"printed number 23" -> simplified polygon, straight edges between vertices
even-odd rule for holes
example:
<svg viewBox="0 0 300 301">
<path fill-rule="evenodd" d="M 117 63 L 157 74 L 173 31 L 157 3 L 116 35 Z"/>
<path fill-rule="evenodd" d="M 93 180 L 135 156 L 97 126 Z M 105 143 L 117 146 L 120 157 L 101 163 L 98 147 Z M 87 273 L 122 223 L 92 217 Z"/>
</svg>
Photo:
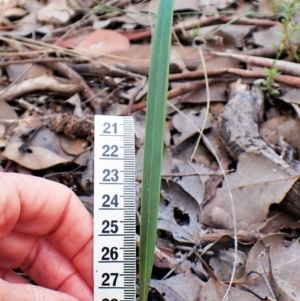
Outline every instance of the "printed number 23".
<svg viewBox="0 0 300 301">
<path fill-rule="evenodd" d="M 113 170 L 105 169 L 103 170 L 104 178 L 103 176 L 103 181 L 107 182 L 111 182 L 109 181 L 115 182 L 119 180 L 118 171 L 117 169 L 111 169 Z"/>
</svg>

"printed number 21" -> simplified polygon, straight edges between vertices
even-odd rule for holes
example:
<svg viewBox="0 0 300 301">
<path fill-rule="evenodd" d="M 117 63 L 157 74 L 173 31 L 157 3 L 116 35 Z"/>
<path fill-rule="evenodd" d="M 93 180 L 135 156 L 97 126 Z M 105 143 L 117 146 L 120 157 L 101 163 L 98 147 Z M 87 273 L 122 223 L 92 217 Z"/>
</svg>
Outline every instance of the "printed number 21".
<svg viewBox="0 0 300 301">
<path fill-rule="evenodd" d="M 104 129 L 103 133 L 107 134 L 111 134 L 112 133 L 117 134 L 117 123 L 114 123 L 112 124 L 108 122 L 105 122 L 104 125 Z M 111 132 L 111 127 L 113 130 L 113 132 Z"/>
</svg>

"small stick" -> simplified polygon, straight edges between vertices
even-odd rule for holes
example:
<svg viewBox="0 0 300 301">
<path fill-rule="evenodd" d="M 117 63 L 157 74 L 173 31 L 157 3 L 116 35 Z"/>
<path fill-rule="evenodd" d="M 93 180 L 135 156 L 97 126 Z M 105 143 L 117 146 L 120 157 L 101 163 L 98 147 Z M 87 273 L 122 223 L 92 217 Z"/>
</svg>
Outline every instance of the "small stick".
<svg viewBox="0 0 300 301">
<path fill-rule="evenodd" d="M 214 77 L 219 76 L 225 74 L 232 74 L 248 78 L 265 78 L 267 73 L 258 71 L 247 70 L 236 68 L 219 68 L 221 69 L 207 70 L 207 73 L 208 77 Z M 169 80 L 172 81 L 187 79 L 193 79 L 204 78 L 204 73 L 203 69 L 198 71 L 194 71 L 176 74 L 172 74 L 169 76 Z M 299 87 L 300 87 L 300 78 L 295 76 L 285 75 L 279 75 L 274 77 L 275 81 L 292 86 Z"/>
<path fill-rule="evenodd" d="M 279 60 L 276 61 L 272 59 L 267 58 L 257 57 L 246 55 L 234 53 L 212 52 L 210 52 L 214 55 L 222 57 L 228 57 L 232 58 L 237 59 L 246 63 L 269 68 L 274 66 L 276 68 L 281 72 L 287 74 L 295 76 L 300 76 L 300 65 L 296 63 Z"/>
<path fill-rule="evenodd" d="M 228 16 L 217 16 L 209 17 L 204 20 L 196 20 L 195 22 L 187 24 L 188 25 L 183 24 L 179 24 L 174 27 L 174 31 L 179 34 L 183 30 L 189 30 L 195 28 L 200 28 L 213 25 L 224 24 L 228 23 L 240 25 L 244 25 L 265 26 L 272 26 L 277 24 L 277 22 L 268 20 L 255 19 L 245 18 L 240 18 Z M 130 41 L 136 41 L 152 37 L 152 32 L 150 28 L 149 30 L 144 30 L 140 32 L 136 32 L 136 34 L 133 34 L 129 37 Z"/>
</svg>

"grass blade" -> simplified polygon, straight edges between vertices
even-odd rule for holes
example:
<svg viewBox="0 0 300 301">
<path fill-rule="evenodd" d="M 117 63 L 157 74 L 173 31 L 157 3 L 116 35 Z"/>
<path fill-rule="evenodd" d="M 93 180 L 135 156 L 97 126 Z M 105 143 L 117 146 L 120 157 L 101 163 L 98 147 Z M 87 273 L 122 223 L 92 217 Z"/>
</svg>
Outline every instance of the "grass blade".
<svg viewBox="0 0 300 301">
<path fill-rule="evenodd" d="M 159 201 L 160 197 L 161 174 L 165 125 L 168 82 L 171 38 L 173 15 L 173 0 L 161 0 L 159 5 L 152 45 L 151 62 L 150 67 L 147 106 L 146 121 L 146 130 L 144 150 L 143 173 L 141 210 L 140 242 L 140 251 L 139 255 L 140 261 L 140 301 L 147 301 L 149 285 L 153 265 L 157 231 L 157 225 Z"/>
</svg>

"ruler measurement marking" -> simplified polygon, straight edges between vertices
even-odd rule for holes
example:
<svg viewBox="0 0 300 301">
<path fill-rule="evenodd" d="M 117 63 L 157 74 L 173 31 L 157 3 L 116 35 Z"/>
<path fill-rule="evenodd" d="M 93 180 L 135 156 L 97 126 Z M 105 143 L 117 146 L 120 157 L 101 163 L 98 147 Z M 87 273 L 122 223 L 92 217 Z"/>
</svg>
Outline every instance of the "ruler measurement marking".
<svg viewBox="0 0 300 301">
<path fill-rule="evenodd" d="M 136 297 L 135 289 L 136 269 L 136 248 L 135 241 L 136 231 L 135 214 L 136 206 L 135 199 L 136 195 L 135 172 L 135 149 L 134 122 L 132 117 L 106 116 L 95 116 L 95 142 L 94 150 L 95 178 L 94 183 L 95 187 L 94 210 L 94 301 L 112 300 L 121 301 L 135 301 Z"/>
</svg>

